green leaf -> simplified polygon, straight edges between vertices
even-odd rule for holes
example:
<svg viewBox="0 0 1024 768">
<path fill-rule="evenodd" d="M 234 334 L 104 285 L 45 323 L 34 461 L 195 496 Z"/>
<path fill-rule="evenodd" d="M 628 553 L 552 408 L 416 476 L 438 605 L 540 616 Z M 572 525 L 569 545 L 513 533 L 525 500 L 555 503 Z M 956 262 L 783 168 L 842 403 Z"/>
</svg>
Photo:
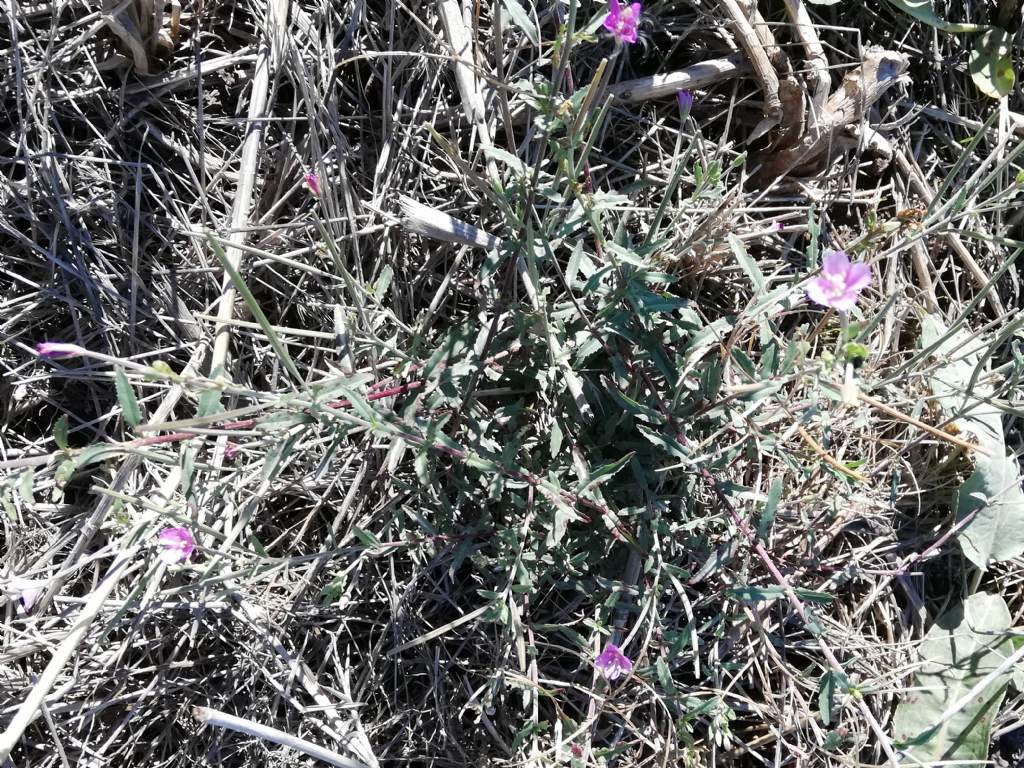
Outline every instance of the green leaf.
<svg viewBox="0 0 1024 768">
<path fill-rule="evenodd" d="M 630 452 L 618 460 L 604 465 L 593 471 L 584 481 L 577 491 L 577 495 L 582 495 L 584 491 L 608 479 L 620 470 L 635 454 L 635 452 Z"/>
<path fill-rule="evenodd" d="M 731 249 L 738 262 L 752 284 L 757 295 L 760 296 L 765 291 L 765 283 L 763 275 L 754 260 L 748 253 L 743 242 L 733 234 L 729 234 L 728 239 Z"/>
<path fill-rule="evenodd" d="M 997 99 L 1011 92 L 1015 81 L 1015 76 L 1011 54 L 1012 35 L 1004 30 L 997 28 L 992 28 L 979 39 L 970 53 L 969 68 L 974 83 L 984 94 Z"/>
<path fill-rule="evenodd" d="M 757 522 L 757 534 L 758 538 L 767 543 L 769 533 L 775 518 L 776 512 L 781 496 L 783 483 L 781 478 L 776 478 L 773 482 L 769 490 L 765 505 Z"/>
<path fill-rule="evenodd" d="M 991 726 L 1003 699 L 1011 674 L 1009 669 L 994 680 L 955 714 L 940 725 L 936 725 L 946 711 L 959 701 L 986 676 L 994 671 L 1012 651 L 1012 641 L 1006 633 L 1012 623 L 1008 609 L 1001 596 L 978 593 L 941 616 L 925 637 L 918 650 L 923 662 L 912 687 L 898 704 L 893 723 L 894 738 L 908 750 L 903 765 L 928 765 L 940 761 L 987 761 Z"/>
<path fill-rule="evenodd" d="M 75 473 L 77 466 L 76 460 L 68 459 L 59 464 L 54 473 L 54 481 L 55 489 L 62 490 L 63 488 Z"/>
<path fill-rule="evenodd" d="M 485 146 L 484 151 L 489 157 L 506 165 L 512 171 L 515 176 L 520 177 L 530 174 L 530 169 L 526 167 L 522 160 L 509 152 L 499 147 L 491 146 Z"/>
<path fill-rule="evenodd" d="M 763 587 L 747 586 L 740 586 L 727 590 L 728 594 L 735 599 L 753 602 L 758 602 L 785 597 L 787 591 L 781 586 L 767 586 Z M 828 604 L 835 598 L 824 592 L 793 588 L 793 592 L 803 601 L 815 603 Z"/>
<path fill-rule="evenodd" d="M 655 668 L 658 679 L 662 689 L 671 694 L 676 692 L 676 688 L 672 679 L 670 671 L 666 662 L 660 655 L 655 662 Z"/>
<path fill-rule="evenodd" d="M 53 432 L 54 440 L 59 449 L 66 451 L 68 448 L 68 435 L 69 427 L 68 420 L 66 415 L 61 415 L 54 425 Z"/>
<path fill-rule="evenodd" d="M 223 412 L 224 408 L 221 402 L 221 398 L 222 392 L 218 389 L 207 389 L 202 392 L 198 398 L 197 411 L 196 415 L 199 419 L 219 412 Z"/>
<path fill-rule="evenodd" d="M 352 532 L 353 534 L 363 546 L 371 550 L 375 550 L 379 548 L 381 543 L 378 537 L 372 533 L 354 525 Z"/>
<path fill-rule="evenodd" d="M 914 18 L 924 23 L 946 32 L 959 33 L 983 31 L 989 27 L 982 25 L 954 23 L 948 22 L 937 14 L 933 6 L 932 0 L 888 0 L 888 2 Z"/>
<path fill-rule="evenodd" d="M 823 675 L 819 685 L 819 695 L 818 699 L 820 716 L 824 725 L 830 725 L 833 720 L 833 708 L 835 695 L 837 688 L 844 690 L 849 688 L 849 681 L 845 676 L 830 670 Z"/>
<path fill-rule="evenodd" d="M 30 468 L 20 474 L 18 487 L 21 498 L 27 503 L 31 504 L 34 500 L 34 470 Z"/>
<path fill-rule="evenodd" d="M 959 538 L 965 556 L 980 569 L 986 570 L 990 563 L 1008 560 L 1024 553 L 1024 498 L 1017 460 L 1003 456 L 984 457 L 979 456 L 973 473 L 958 490 L 956 496 L 956 516 L 958 523 L 973 513 L 975 517 L 960 531 Z"/>
<path fill-rule="evenodd" d="M 838 4 L 842 0 L 807 0 L 812 4 L 829 6 Z"/>
<path fill-rule="evenodd" d="M 281 362 L 296 381 L 301 383 L 303 379 L 291 358 L 286 347 L 269 321 L 258 302 L 220 244 L 211 234 L 207 239 L 210 246 L 235 288 L 242 297 L 253 316 L 260 326 Z"/>
<path fill-rule="evenodd" d="M 131 427 L 137 426 L 142 420 L 140 409 L 132 387 L 122 367 L 118 366 L 115 369 L 115 387 L 124 420 Z"/>
<path fill-rule="evenodd" d="M 970 432 L 985 449 L 996 455 L 1005 454 L 1005 444 L 1002 426 L 1002 413 L 987 402 L 992 396 L 992 386 L 981 383 L 987 379 L 988 367 L 984 367 L 976 374 L 983 351 L 987 350 L 988 343 L 961 329 L 950 331 L 938 315 L 928 315 L 923 318 L 921 326 L 921 347 L 931 351 L 932 356 L 941 364 L 930 377 L 929 384 L 943 412 L 961 432 Z"/>
<path fill-rule="evenodd" d="M 555 507 L 553 524 L 549 530 L 545 542 L 548 547 L 553 547 L 557 546 L 567 531 L 569 523 L 579 519 L 576 511 L 560 497 L 557 492 L 552 491 L 546 494 Z"/>
<path fill-rule="evenodd" d="M 510 17 L 514 25 L 518 27 L 527 37 L 534 46 L 540 46 L 540 38 L 538 29 L 526 10 L 519 4 L 518 0 L 503 0 L 503 5 Z"/>
</svg>

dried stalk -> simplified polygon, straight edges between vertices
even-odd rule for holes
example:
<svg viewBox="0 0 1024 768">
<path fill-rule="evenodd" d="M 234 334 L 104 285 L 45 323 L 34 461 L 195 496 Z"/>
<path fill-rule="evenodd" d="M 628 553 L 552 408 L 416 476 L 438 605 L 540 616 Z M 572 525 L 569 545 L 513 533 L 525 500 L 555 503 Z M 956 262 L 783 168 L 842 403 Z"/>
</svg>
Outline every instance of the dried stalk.
<svg viewBox="0 0 1024 768">
<path fill-rule="evenodd" d="M 705 61 L 677 71 L 619 82 L 608 86 L 607 92 L 621 102 L 632 103 L 675 96 L 678 91 L 686 89 L 691 90 L 703 88 L 734 78 L 750 71 L 750 64 L 742 54 L 735 54 L 729 57 Z"/>
<path fill-rule="evenodd" d="M 736 0 L 718 0 L 718 4 L 722 8 L 735 35 L 742 48 L 746 51 L 765 98 L 764 111 L 765 118 L 760 129 L 762 133 L 771 127 L 780 123 L 782 119 L 782 105 L 779 94 L 779 79 L 759 36 L 739 5 Z"/>
<path fill-rule="evenodd" d="M 339 768 L 368 768 L 365 764 L 346 758 L 335 752 L 280 730 L 209 708 L 197 706 L 193 708 L 193 715 L 200 723 L 225 728 L 266 740 L 300 752 Z"/>
<path fill-rule="evenodd" d="M 840 131 L 864 119 L 871 106 L 891 87 L 904 80 L 909 61 L 904 54 L 872 48 L 866 54 L 861 66 L 846 75 L 840 87 L 829 97 L 815 126 L 795 146 L 768 155 L 754 179 L 762 184 L 796 170 L 803 172 L 818 161 L 838 140 Z"/>
</svg>

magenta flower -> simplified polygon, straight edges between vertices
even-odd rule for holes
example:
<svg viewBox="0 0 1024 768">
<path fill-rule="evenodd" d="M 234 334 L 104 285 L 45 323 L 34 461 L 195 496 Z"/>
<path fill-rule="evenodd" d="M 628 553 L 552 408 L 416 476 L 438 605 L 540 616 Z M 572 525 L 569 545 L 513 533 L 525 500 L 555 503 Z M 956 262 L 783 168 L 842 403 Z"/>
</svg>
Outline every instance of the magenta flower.
<svg viewBox="0 0 1024 768">
<path fill-rule="evenodd" d="M 37 354 L 41 357 L 49 359 L 77 356 L 87 351 L 84 348 L 76 344 L 57 342 L 41 342 L 36 345 Z"/>
<path fill-rule="evenodd" d="M 642 3 L 636 2 L 624 7 L 620 4 L 619 0 L 609 0 L 609 10 L 603 24 L 604 28 L 613 35 L 617 43 L 634 44 L 637 40 L 637 27 L 642 11 Z"/>
<path fill-rule="evenodd" d="M 608 643 L 602 653 L 596 658 L 594 665 L 598 672 L 609 681 L 614 681 L 624 674 L 630 674 L 633 667 L 631 660 L 622 653 L 618 646 L 613 643 Z"/>
<path fill-rule="evenodd" d="M 694 99 L 692 92 L 688 90 L 679 90 L 677 93 L 677 97 L 680 108 L 684 116 L 689 115 L 693 105 Z"/>
<path fill-rule="evenodd" d="M 158 538 L 162 550 L 159 555 L 160 559 L 165 563 L 169 565 L 187 560 L 193 551 L 195 546 L 194 537 L 188 529 L 183 527 L 169 527 L 162 530 Z"/>
<path fill-rule="evenodd" d="M 859 295 L 871 282 L 872 275 L 870 266 L 864 263 L 852 263 L 844 251 L 824 250 L 823 268 L 820 275 L 812 279 L 807 288 L 807 295 L 810 300 L 820 305 L 833 308 L 843 313 L 852 309 L 856 303 Z"/>
<path fill-rule="evenodd" d="M 305 183 L 313 196 L 320 196 L 321 190 L 318 175 L 314 172 L 310 172 L 305 175 L 304 179 Z"/>
</svg>

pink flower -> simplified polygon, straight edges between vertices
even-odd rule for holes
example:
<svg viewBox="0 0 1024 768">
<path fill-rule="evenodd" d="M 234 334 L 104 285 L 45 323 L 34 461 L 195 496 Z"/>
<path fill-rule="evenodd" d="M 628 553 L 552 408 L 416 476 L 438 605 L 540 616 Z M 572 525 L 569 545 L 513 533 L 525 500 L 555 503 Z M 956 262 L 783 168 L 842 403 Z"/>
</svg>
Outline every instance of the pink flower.
<svg viewBox="0 0 1024 768">
<path fill-rule="evenodd" d="M 36 347 L 37 354 L 41 357 L 49 359 L 56 358 L 60 358 L 76 356 L 86 352 L 84 348 L 76 344 L 57 342 L 39 342 Z"/>
<path fill-rule="evenodd" d="M 864 263 L 851 263 L 847 254 L 842 251 L 825 250 L 821 274 L 811 280 L 807 288 L 807 295 L 810 300 L 818 304 L 844 312 L 851 310 L 856 303 L 859 295 L 871 282 L 872 275 L 870 266 Z"/>
<path fill-rule="evenodd" d="M 635 2 L 624 8 L 618 0 L 609 0 L 609 10 L 603 25 L 606 30 L 611 33 L 619 44 L 625 43 L 632 44 L 637 41 L 637 26 L 642 10 L 642 3 Z"/>
<path fill-rule="evenodd" d="M 159 554 L 160 560 L 169 565 L 187 560 L 193 551 L 195 546 L 194 537 L 188 529 L 183 527 L 169 527 L 162 530 L 158 538 L 162 550 Z"/>
<path fill-rule="evenodd" d="M 317 197 L 321 194 L 321 190 L 318 175 L 314 172 L 310 172 L 305 175 L 304 179 L 305 183 L 312 195 L 317 196 Z"/>
<path fill-rule="evenodd" d="M 613 643 L 608 643 L 602 653 L 596 658 L 594 665 L 598 672 L 609 681 L 614 681 L 622 675 L 631 673 L 633 666 L 631 660 L 622 653 L 618 646 Z"/>
<path fill-rule="evenodd" d="M 239 445 L 233 441 L 228 441 L 225 446 L 224 454 L 224 458 L 229 461 L 233 460 L 237 455 L 239 449 Z"/>
</svg>

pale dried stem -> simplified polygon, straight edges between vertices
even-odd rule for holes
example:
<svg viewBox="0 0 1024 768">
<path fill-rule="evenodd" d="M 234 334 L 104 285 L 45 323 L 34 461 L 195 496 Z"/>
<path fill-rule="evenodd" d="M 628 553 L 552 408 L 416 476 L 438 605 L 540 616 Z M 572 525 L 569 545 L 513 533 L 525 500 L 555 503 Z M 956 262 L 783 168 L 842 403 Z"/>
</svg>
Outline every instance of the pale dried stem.
<svg viewBox="0 0 1024 768">
<path fill-rule="evenodd" d="M 363 763 L 347 758 L 333 751 L 286 732 L 210 708 L 195 706 L 192 714 L 199 722 L 210 725 L 225 728 L 269 741 L 305 754 L 339 768 L 368 768 Z"/>
<path fill-rule="evenodd" d="M 228 243 L 225 249 L 225 257 L 237 272 L 242 262 L 243 251 L 234 246 L 245 243 L 256 177 L 266 120 L 269 116 L 269 94 L 271 74 L 276 59 L 275 50 L 287 16 L 287 3 L 283 0 L 268 0 L 266 8 L 266 24 L 257 57 L 247 116 L 247 133 L 242 147 L 238 186 L 235 192 Z M 230 321 L 234 313 L 235 289 L 229 276 L 225 273 L 222 283 L 222 291 L 217 314 L 218 320 L 210 369 L 214 376 L 224 373 L 230 339 Z"/>
<path fill-rule="evenodd" d="M 805 52 L 807 63 L 810 68 L 810 78 L 814 85 L 810 95 L 811 109 L 809 120 L 809 128 L 813 130 L 814 126 L 822 112 L 829 95 L 831 83 L 828 71 L 828 61 L 812 21 L 803 0 L 785 0 L 786 9 L 790 19 L 795 28 L 797 37 L 800 41 Z"/>
<path fill-rule="evenodd" d="M 897 167 L 912 191 L 919 196 L 926 206 L 931 207 L 935 197 L 935 193 L 907 151 L 903 150 L 895 153 L 894 157 Z M 944 238 L 970 275 L 976 287 L 980 290 L 984 290 L 991 280 L 990 276 L 985 272 L 971 254 L 957 233 L 951 231 L 943 232 Z M 994 317 L 1001 317 L 1006 311 L 995 290 L 990 290 L 985 298 L 989 309 Z"/>
<path fill-rule="evenodd" d="M 616 83 L 608 86 L 607 90 L 617 101 L 632 103 L 675 96 L 678 91 L 704 88 L 736 77 L 750 71 L 750 64 L 743 55 L 738 53 L 725 58 L 704 61 L 681 70 Z"/>
<path fill-rule="evenodd" d="M 779 95 L 779 82 L 777 74 L 762 43 L 757 32 L 740 7 L 736 0 L 718 0 L 718 4 L 724 12 L 738 41 L 749 57 L 765 99 L 764 110 L 765 117 L 775 125 L 782 121 L 782 106 Z"/>
</svg>

